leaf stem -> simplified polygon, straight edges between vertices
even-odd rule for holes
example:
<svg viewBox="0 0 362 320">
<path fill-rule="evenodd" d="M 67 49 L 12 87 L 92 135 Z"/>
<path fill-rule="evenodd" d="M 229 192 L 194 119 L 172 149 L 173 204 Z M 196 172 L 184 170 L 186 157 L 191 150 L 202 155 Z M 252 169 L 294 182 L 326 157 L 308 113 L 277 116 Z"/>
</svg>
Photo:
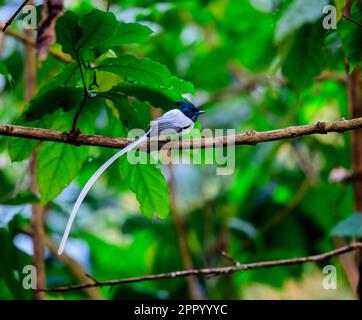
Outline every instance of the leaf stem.
<svg viewBox="0 0 362 320">
<path fill-rule="evenodd" d="M 82 67 L 82 63 L 80 59 L 79 53 L 79 49 L 75 50 L 74 50 L 79 68 L 83 85 L 84 91 L 84 93 L 82 101 L 74 117 L 72 124 L 71 131 L 70 130 L 71 134 L 73 134 L 77 135 L 81 132 L 77 129 L 77 123 L 80 115 L 87 100 L 88 94 L 88 90 L 83 71 Z"/>
<path fill-rule="evenodd" d="M 71 130 L 71 134 L 79 135 L 80 131 L 76 126 L 80 115 L 82 111 L 84 106 L 86 103 L 88 95 L 88 93 L 85 93 L 83 97 L 83 99 L 73 119 Z"/>
<path fill-rule="evenodd" d="M 342 17 L 358 26 L 358 27 L 362 28 L 362 24 L 357 21 L 354 19 L 345 15 L 346 14 L 342 14 Z"/>
<path fill-rule="evenodd" d="M 84 91 L 85 95 L 88 95 L 88 90 L 87 88 L 85 79 L 82 67 L 82 65 L 79 54 L 79 50 L 74 50 L 75 52 L 77 61 L 79 68 L 82 80 Z"/>
</svg>

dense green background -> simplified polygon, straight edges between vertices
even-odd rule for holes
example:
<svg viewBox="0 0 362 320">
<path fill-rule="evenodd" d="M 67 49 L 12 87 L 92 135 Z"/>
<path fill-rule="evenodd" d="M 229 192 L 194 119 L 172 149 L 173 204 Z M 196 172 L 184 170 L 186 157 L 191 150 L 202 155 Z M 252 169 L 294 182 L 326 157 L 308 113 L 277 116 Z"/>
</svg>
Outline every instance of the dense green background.
<svg viewBox="0 0 362 320">
<path fill-rule="evenodd" d="M 0 122 L 64 130 L 70 130 L 73 116 L 83 97 L 83 87 L 77 61 L 78 57 L 91 92 L 79 121 L 81 132 L 126 137 L 127 129 L 144 128 L 157 111 L 150 106 L 161 107 L 162 112 L 173 107 L 173 101 L 186 96 L 207 112 L 199 121 L 199 128 L 234 128 L 238 132 L 249 130 L 260 131 L 349 117 L 345 82 L 345 58 L 354 66 L 361 61 L 361 28 L 339 16 L 345 1 L 309 0 L 256 0 L 152 1 L 112 1 L 109 13 L 105 13 L 106 1 L 67 1 L 66 13 L 57 22 L 57 43 L 54 47 L 71 55 L 75 62 L 67 65 L 51 56 L 38 64 L 36 97 L 28 104 L 24 102 L 24 46 L 11 37 L 6 38 L 1 52 L 0 69 L 1 74 Z M 189 250 L 194 268 L 230 265 L 216 250 L 223 250 L 242 263 L 308 255 L 334 249 L 331 232 L 336 224 L 353 213 L 352 185 L 330 183 L 328 177 L 335 167 L 351 168 L 350 133 L 307 136 L 294 140 L 236 147 L 236 170 L 231 176 L 216 176 L 215 165 L 173 165 L 176 209 L 184 222 Z M 81 264 L 84 270 L 99 280 L 123 278 L 183 269 L 174 220 L 175 210 L 169 210 L 168 167 L 145 165 L 132 166 L 121 159 L 108 170 L 89 193 L 73 228 L 66 252 Z M 95 147 L 76 147 L 64 144 L 0 137 L 0 299 L 31 298 L 32 293 L 21 288 L 23 266 L 31 263 L 31 238 L 22 232 L 30 225 L 30 203 L 38 201 L 48 205 L 46 220 L 47 237 L 59 242 L 70 210 L 80 189 L 100 164 L 113 154 L 114 150 Z M 338 291 L 321 290 L 322 268 L 327 263 L 246 271 L 227 276 L 196 279 L 201 296 L 212 299 L 273 298 L 352 298 L 353 294 L 336 257 L 332 262 L 338 268 Z M 191 298 L 185 279 L 136 283 L 98 290 L 105 299 L 149 298 L 154 299 Z M 46 250 L 46 278 L 48 288 L 77 283 L 69 268 Z M 322 7 L 330 2 L 338 6 L 338 30 L 324 30 Z M 41 193 L 34 195 L 29 192 L 29 157 L 37 149 L 37 182 Z M 88 299 L 87 293 L 76 291 L 62 294 L 46 294 L 49 299 Z M 0 1 L 8 15 L 15 10 L 13 1 Z M 355 0 L 352 17 L 360 21 L 362 11 Z M 22 32 L 20 16 L 11 27 Z"/>
</svg>

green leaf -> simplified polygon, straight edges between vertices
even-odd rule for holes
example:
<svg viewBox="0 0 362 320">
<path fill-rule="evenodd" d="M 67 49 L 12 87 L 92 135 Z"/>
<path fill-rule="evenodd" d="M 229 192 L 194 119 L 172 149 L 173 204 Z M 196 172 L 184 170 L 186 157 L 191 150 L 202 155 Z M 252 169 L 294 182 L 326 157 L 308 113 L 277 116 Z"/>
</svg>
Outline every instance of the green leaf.
<svg viewBox="0 0 362 320">
<path fill-rule="evenodd" d="M 82 50 L 93 49 L 100 46 L 111 37 L 115 32 L 118 23 L 114 14 L 110 12 L 106 12 L 94 9 L 88 13 L 84 14 L 80 17 L 79 22 L 82 32 L 82 36 L 79 40 L 77 44 L 77 48 Z"/>
<path fill-rule="evenodd" d="M 8 150 L 11 160 L 14 162 L 22 161 L 29 158 L 31 155 L 37 143 L 37 140 L 21 138 L 10 138 L 9 141 L 8 146 Z"/>
<path fill-rule="evenodd" d="M 333 229 L 331 233 L 333 236 L 352 237 L 362 237 L 362 215 L 361 213 L 357 213 L 338 223 Z"/>
<path fill-rule="evenodd" d="M 12 193 L 14 189 L 14 185 L 13 183 L 5 173 L 1 170 L 0 171 L 0 182 L 1 180 L 0 187 L 0 199 L 5 199 L 11 196 Z"/>
<path fill-rule="evenodd" d="M 78 64 L 76 63 L 70 63 L 72 64 L 65 65 L 60 72 L 55 75 L 42 87 L 42 91 L 44 89 L 48 89 L 58 87 L 60 86 L 65 87 L 71 87 L 69 86 L 79 87 L 83 88 L 83 84 L 81 80 L 81 77 Z"/>
<path fill-rule="evenodd" d="M 301 89 L 309 85 L 313 80 L 322 70 L 327 63 L 328 51 L 324 46 L 323 35 L 323 31 L 319 24 L 314 25 L 306 25 L 295 35 L 293 39 L 289 39 L 290 43 L 285 45 L 284 50 L 285 57 L 283 62 L 282 71 L 287 77 L 292 86 L 296 88 Z"/>
<path fill-rule="evenodd" d="M 97 50 L 103 53 L 112 48 L 118 46 L 125 44 L 143 42 L 149 37 L 152 31 L 147 27 L 137 23 L 125 23 L 117 21 L 115 15 L 110 12 L 106 12 L 96 9 L 92 9 L 91 11 L 78 15 L 72 11 L 68 11 L 58 20 L 56 29 L 58 42 L 62 45 L 62 50 L 66 53 L 70 53 L 75 60 L 76 58 L 76 52 L 80 52 L 80 55 L 83 59 L 89 56 L 91 50 Z"/>
<path fill-rule="evenodd" d="M 81 29 L 79 25 L 78 18 L 77 14 L 71 11 L 67 11 L 64 15 L 57 19 L 56 28 L 56 35 L 57 41 L 62 47 L 62 51 L 71 55 L 75 60 L 76 58 L 75 51 L 77 47 L 78 42 L 82 35 Z"/>
<path fill-rule="evenodd" d="M 32 203 L 35 203 L 39 201 L 38 197 L 34 194 L 30 192 L 26 191 L 25 191 L 16 195 L 16 197 L 7 198 L 3 200 L 1 200 L 1 203 L 5 205 L 20 205 Z"/>
<path fill-rule="evenodd" d="M 161 89 L 145 85 L 137 84 L 129 84 L 121 84 L 116 86 L 112 88 L 112 92 L 116 92 L 125 94 L 127 96 L 132 96 L 136 98 L 141 101 L 145 101 L 149 102 L 152 106 L 156 107 L 160 107 L 167 110 L 175 107 L 175 101 L 180 99 L 183 97 L 175 91 L 168 89 Z"/>
<path fill-rule="evenodd" d="M 82 146 L 78 147 L 67 144 L 65 144 L 54 142 L 45 142 L 40 145 L 37 157 L 37 174 L 36 178 L 41 196 L 41 203 L 46 203 L 54 199 L 61 193 L 64 188 L 68 186 L 78 173 L 87 157 L 88 153 L 88 147 Z M 54 115 L 57 119 L 52 128 L 53 129 L 63 131 L 68 130 L 73 119 L 74 113 L 65 113 L 59 112 Z M 86 131 L 89 126 L 89 114 L 84 110 L 79 119 L 79 128 Z"/>
<path fill-rule="evenodd" d="M 7 228 L 0 228 L 0 245 L 1 243 L 0 258 L 1 263 L 0 266 L 0 285 L 4 288 L 1 288 L 0 293 L 0 299 L 8 298 L 17 299 L 30 299 L 32 295 L 32 291 L 24 289 L 22 285 L 23 275 L 23 268 L 27 265 L 31 265 L 31 257 L 30 257 L 18 249 L 14 246 L 12 236 Z"/>
<path fill-rule="evenodd" d="M 102 97 L 104 97 L 111 101 L 113 105 L 117 110 L 118 116 L 122 123 L 125 127 L 140 128 L 144 125 L 141 118 L 136 109 L 131 106 L 125 96 L 118 93 L 108 92 L 102 94 Z"/>
<path fill-rule="evenodd" d="M 46 142 L 40 146 L 38 154 L 37 175 L 37 181 L 41 197 L 41 202 L 44 204 L 56 198 L 69 184 L 77 174 L 87 156 L 86 148 L 82 147 L 77 147 L 66 144 Z"/>
<path fill-rule="evenodd" d="M 64 111 L 68 111 L 79 106 L 82 100 L 84 95 L 84 91 L 82 88 L 68 87 L 59 87 L 47 89 L 46 87 L 41 89 L 37 95 L 31 100 L 25 113 L 25 117 L 26 121 L 30 121 L 42 118 L 44 115 L 52 113 L 58 109 L 63 109 Z"/>
<path fill-rule="evenodd" d="M 0 63 L 0 74 L 2 74 L 8 81 L 12 81 L 12 77 L 8 71 L 7 67 L 1 60 Z"/>
<path fill-rule="evenodd" d="M 9 74 L 8 73 L 6 66 L 1 60 L 0 63 L 0 74 L 5 75 Z"/>
<path fill-rule="evenodd" d="M 37 140 L 13 137 L 9 138 L 8 149 L 10 157 L 13 162 L 22 161 L 29 158 L 34 150 L 39 141 Z M 52 126 L 54 119 L 51 115 L 45 115 L 41 120 L 37 120 L 30 122 L 22 122 L 16 123 L 19 125 L 29 127 L 44 128 L 48 128 Z"/>
<path fill-rule="evenodd" d="M 112 36 L 107 40 L 103 41 L 102 46 L 101 44 L 102 51 L 126 44 L 137 43 L 141 43 L 147 40 L 152 33 L 152 30 L 146 26 L 136 23 L 131 23 L 117 22 L 116 30 Z"/>
<path fill-rule="evenodd" d="M 30 157 L 38 142 L 38 140 L 13 137 L 14 138 L 9 138 L 8 149 L 10 157 L 13 162 L 22 161 Z M 48 115 L 40 120 L 36 120 L 31 122 L 27 122 L 23 123 L 24 122 L 16 123 L 19 125 L 29 127 L 43 128 L 47 128 L 51 126 L 53 122 L 52 117 Z"/>
<path fill-rule="evenodd" d="M 167 86 L 170 81 L 170 72 L 165 66 L 146 58 L 140 59 L 130 55 L 127 55 L 115 58 L 110 58 L 106 59 L 99 64 L 97 68 L 99 70 L 114 73 L 127 79 L 135 81 L 141 84 L 147 84 L 155 86 Z"/>
<path fill-rule="evenodd" d="M 338 29 L 341 37 L 343 50 L 351 65 L 350 71 L 353 71 L 353 67 L 354 65 L 362 62 L 362 27 L 357 25 L 349 20 L 344 19 L 338 24 Z M 362 3 L 360 6 L 356 4 L 352 8 L 352 12 L 351 17 L 353 20 L 362 24 Z"/>
<path fill-rule="evenodd" d="M 181 94 L 182 93 L 189 93 L 193 94 L 195 93 L 195 89 L 193 84 L 191 82 L 172 76 L 170 79 L 170 84 L 172 88 Z"/>
<path fill-rule="evenodd" d="M 160 218 L 166 218 L 169 213 L 169 198 L 167 185 L 166 181 L 161 172 L 155 165 L 147 164 L 130 164 L 127 159 L 123 159 L 120 163 L 120 169 L 131 190 L 135 193 L 138 201 L 139 201 L 142 213 L 151 218 L 156 214 Z"/>
<path fill-rule="evenodd" d="M 323 14 L 323 7 L 330 2 L 327 0 L 294 0 L 289 6 L 286 11 L 281 17 L 277 23 L 276 28 L 274 39 L 278 44 L 294 32 L 306 24 L 314 22 L 318 20 Z"/>
</svg>

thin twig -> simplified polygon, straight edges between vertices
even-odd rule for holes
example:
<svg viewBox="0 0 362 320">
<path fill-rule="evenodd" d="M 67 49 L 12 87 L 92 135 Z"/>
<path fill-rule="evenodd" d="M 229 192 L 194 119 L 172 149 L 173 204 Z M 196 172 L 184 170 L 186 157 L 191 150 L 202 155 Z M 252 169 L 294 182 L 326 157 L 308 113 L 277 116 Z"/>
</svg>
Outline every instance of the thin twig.
<svg viewBox="0 0 362 320">
<path fill-rule="evenodd" d="M 49 292 L 65 292 L 87 288 L 92 287 L 96 287 L 113 286 L 122 284 L 146 281 L 153 281 L 158 280 L 194 276 L 206 276 L 212 274 L 219 275 L 223 275 L 246 270 L 284 266 L 301 264 L 309 262 L 315 262 L 325 260 L 337 256 L 362 248 L 362 242 L 357 242 L 328 252 L 316 255 L 304 257 L 260 262 L 245 264 L 240 264 L 237 266 L 233 266 L 213 268 L 208 268 L 178 271 L 174 272 L 151 275 L 121 279 L 102 281 L 97 282 L 99 283 L 89 283 L 53 288 L 43 288 L 35 289 L 36 291 Z"/>
<path fill-rule="evenodd" d="M 171 149 L 193 149 L 218 148 L 233 145 L 255 145 L 259 143 L 281 140 L 290 139 L 307 135 L 318 134 L 326 134 L 332 132 L 336 132 L 340 133 L 351 130 L 362 128 L 362 117 L 349 120 L 339 120 L 335 122 L 318 122 L 314 124 L 299 126 L 295 126 L 264 132 L 251 131 L 231 136 L 222 136 L 213 138 L 187 139 L 167 141 L 160 141 L 156 144 L 153 143 L 141 146 L 141 150 L 146 151 L 164 148 Z M 118 149 L 122 149 L 132 142 L 128 139 L 105 136 L 82 134 L 74 136 L 58 131 L 40 128 L 27 127 L 14 125 L 0 125 L 0 135 L 65 143 L 67 144 L 80 145 L 99 146 Z"/>
<path fill-rule="evenodd" d="M 5 32 L 7 28 L 11 25 L 12 22 L 23 8 L 28 2 L 30 0 L 25 0 L 21 5 L 15 12 L 6 22 L 3 28 L 2 29 L 3 32 Z"/>
<path fill-rule="evenodd" d="M 88 95 L 88 90 L 83 71 L 82 67 L 82 63 L 80 59 L 79 52 L 79 50 L 74 50 L 75 52 L 76 57 L 79 69 L 80 72 L 83 85 L 84 93 L 82 101 L 76 113 L 72 122 L 71 133 L 75 133 L 78 134 L 76 126 L 77 126 L 77 122 L 85 104 L 86 104 L 87 99 Z"/>
<path fill-rule="evenodd" d="M 80 72 L 83 86 L 84 92 L 87 96 L 88 92 L 88 91 L 84 75 L 82 68 L 82 63 L 80 59 L 79 52 L 79 50 L 74 50 L 75 52 L 76 57 Z"/>
<path fill-rule="evenodd" d="M 222 256 L 233 264 L 233 265 L 238 266 L 241 264 L 235 259 L 229 255 L 229 254 L 222 250 L 218 249 L 215 250 Z"/>
<path fill-rule="evenodd" d="M 82 111 L 86 103 L 88 96 L 89 95 L 85 93 L 83 97 L 82 101 L 73 119 L 71 129 L 71 135 L 77 136 L 78 134 L 79 136 L 80 131 L 77 131 L 76 125 L 77 127 L 77 122 Z"/>
<path fill-rule="evenodd" d="M 359 27 L 362 28 L 362 24 L 352 18 L 347 16 L 344 14 L 342 14 L 342 17 L 353 23 Z"/>
<path fill-rule="evenodd" d="M 87 273 L 85 273 L 85 276 L 92 280 L 96 283 L 99 283 L 99 281 L 91 275 Z"/>
</svg>

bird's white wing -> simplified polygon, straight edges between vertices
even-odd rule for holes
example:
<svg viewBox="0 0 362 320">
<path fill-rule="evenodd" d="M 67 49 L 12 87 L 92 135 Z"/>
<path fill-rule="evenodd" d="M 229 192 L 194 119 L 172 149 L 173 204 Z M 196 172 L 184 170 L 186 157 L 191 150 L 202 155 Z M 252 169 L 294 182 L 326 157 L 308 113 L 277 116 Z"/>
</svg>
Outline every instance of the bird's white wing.
<svg viewBox="0 0 362 320">
<path fill-rule="evenodd" d="M 167 112 L 163 115 L 155 120 L 151 121 L 150 126 L 151 132 L 157 132 L 158 135 L 161 134 L 163 135 L 179 133 L 186 129 L 192 129 L 194 125 L 194 122 L 178 109 L 174 109 Z"/>
</svg>

